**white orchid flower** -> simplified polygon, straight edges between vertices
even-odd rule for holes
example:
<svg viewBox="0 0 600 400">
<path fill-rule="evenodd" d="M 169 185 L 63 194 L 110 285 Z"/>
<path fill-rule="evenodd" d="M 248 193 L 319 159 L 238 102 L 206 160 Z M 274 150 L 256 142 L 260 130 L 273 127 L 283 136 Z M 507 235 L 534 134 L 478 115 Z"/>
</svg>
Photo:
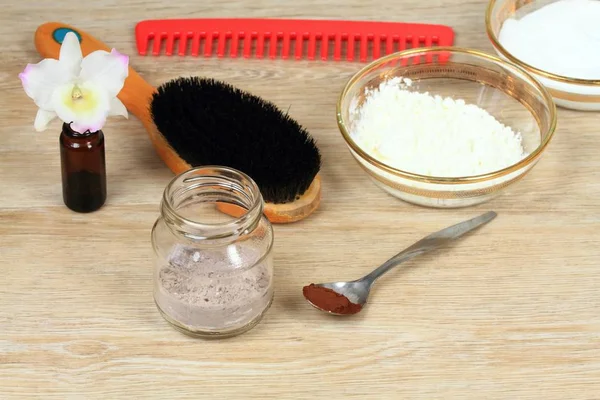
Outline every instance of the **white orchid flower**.
<svg viewBox="0 0 600 400">
<path fill-rule="evenodd" d="M 128 73 L 129 58 L 113 49 L 110 53 L 102 50 L 94 51 L 83 58 L 78 38 L 72 31 L 65 35 L 58 60 L 49 58 L 43 60 L 36 64 L 28 64 L 19 76 L 26 94 L 33 99 L 39 109 L 35 118 L 34 127 L 38 132 L 46 129 L 51 121 L 57 117 L 67 123 L 71 123 L 71 128 L 79 133 L 99 131 L 110 115 L 120 115 L 128 118 L 127 109 L 117 97 L 123 86 Z"/>
</svg>

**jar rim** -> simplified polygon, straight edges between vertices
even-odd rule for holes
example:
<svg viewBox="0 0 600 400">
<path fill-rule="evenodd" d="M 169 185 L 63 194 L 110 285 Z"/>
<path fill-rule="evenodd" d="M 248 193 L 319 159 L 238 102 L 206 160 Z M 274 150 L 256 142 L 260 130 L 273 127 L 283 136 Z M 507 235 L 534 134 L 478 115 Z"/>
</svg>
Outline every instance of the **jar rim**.
<svg viewBox="0 0 600 400">
<path fill-rule="evenodd" d="M 263 213 L 264 205 L 262 195 L 258 186 L 252 178 L 243 172 L 231 167 L 216 165 L 205 165 L 191 168 L 176 175 L 167 185 L 164 190 L 162 199 L 161 210 L 165 218 L 178 226 L 178 231 L 193 239 L 218 239 L 233 236 L 238 236 L 255 228 L 258 224 Z M 236 189 L 245 188 L 244 194 L 248 202 L 245 207 L 241 207 L 244 212 L 239 216 L 231 216 L 231 220 L 223 222 L 204 222 L 182 216 L 177 210 L 173 200 L 172 196 L 178 185 L 212 177 L 216 180 L 228 181 L 240 187 Z"/>
</svg>

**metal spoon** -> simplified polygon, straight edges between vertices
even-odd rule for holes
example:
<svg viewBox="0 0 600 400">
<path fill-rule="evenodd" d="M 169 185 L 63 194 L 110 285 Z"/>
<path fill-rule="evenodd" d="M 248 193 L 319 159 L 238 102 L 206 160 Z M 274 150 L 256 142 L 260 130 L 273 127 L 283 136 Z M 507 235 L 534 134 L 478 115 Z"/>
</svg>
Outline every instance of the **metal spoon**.
<svg viewBox="0 0 600 400">
<path fill-rule="evenodd" d="M 403 262 L 421 254 L 425 253 L 443 246 L 447 244 L 451 241 L 491 221 L 497 216 L 496 212 L 491 211 L 471 219 L 451 226 L 429 235 L 399 253 L 368 274 L 358 280 L 347 282 L 338 282 L 315 284 L 318 286 L 330 289 L 346 297 L 349 301 L 362 307 L 366 304 L 371 287 L 378 278 Z M 337 315 L 341 315 L 322 308 L 313 303 L 307 298 L 310 304 L 322 311 Z"/>
</svg>

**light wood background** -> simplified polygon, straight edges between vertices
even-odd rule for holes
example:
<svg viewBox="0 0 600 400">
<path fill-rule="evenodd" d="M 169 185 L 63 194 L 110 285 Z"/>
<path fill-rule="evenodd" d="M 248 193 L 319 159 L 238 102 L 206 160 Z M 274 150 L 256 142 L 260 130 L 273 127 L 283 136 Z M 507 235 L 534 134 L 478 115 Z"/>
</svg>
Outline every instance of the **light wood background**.
<svg viewBox="0 0 600 400">
<path fill-rule="evenodd" d="M 444 23 L 456 28 L 456 44 L 492 51 L 484 31 L 485 1 L 242 0 L 222 2 L 135 0 L 72 1 L 23 0 L 4 3 L 0 17 L 0 390 L 0 399 L 309 399 L 600 399 L 600 115 L 559 109 L 559 127 L 553 142 L 534 171 L 520 184 L 487 205 L 462 210 L 431 210 L 405 204 L 379 191 L 352 159 L 335 125 L 335 101 L 346 80 L 360 67 L 358 63 L 138 57 L 135 50 L 133 28 L 138 20 L 152 18 L 246 16 L 339 18 Z M 76 25 L 131 56 L 132 66 L 154 85 L 180 75 L 200 74 L 223 79 L 275 102 L 308 128 L 317 139 L 323 154 L 323 204 L 312 218 L 290 226 L 275 226 L 276 298 L 264 321 L 250 332 L 236 338 L 210 342 L 188 338 L 168 327 L 152 303 L 150 230 L 156 218 L 162 190 L 172 176 L 156 156 L 138 119 L 112 119 L 106 127 L 109 195 L 106 207 L 90 215 L 73 214 L 62 204 L 57 140 L 61 123 L 55 121 L 50 130 L 37 134 L 32 127 L 36 109 L 21 87 L 17 75 L 27 63 L 39 61 L 31 38 L 38 24 L 54 20 Z M 428 233 L 491 209 L 500 213 L 495 221 L 452 247 L 415 260 L 380 280 L 366 310 L 354 318 L 333 318 L 315 311 L 303 300 L 301 289 L 306 283 L 356 278 Z"/>
</svg>

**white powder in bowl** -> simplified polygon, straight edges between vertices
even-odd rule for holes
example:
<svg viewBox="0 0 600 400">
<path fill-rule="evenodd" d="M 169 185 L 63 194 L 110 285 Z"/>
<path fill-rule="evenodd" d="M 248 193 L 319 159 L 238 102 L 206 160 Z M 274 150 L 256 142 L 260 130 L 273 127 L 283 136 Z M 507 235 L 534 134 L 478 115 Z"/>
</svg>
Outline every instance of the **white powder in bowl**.
<svg viewBox="0 0 600 400">
<path fill-rule="evenodd" d="M 503 47 L 513 55 L 528 64 L 551 73 L 581 79 L 600 79 L 600 21 L 600 1 L 594 0 L 561 0 L 544 6 L 523 16 L 521 19 L 509 18 L 503 24 L 498 38 Z M 522 8 L 536 7 L 539 2 L 535 2 Z"/>
<path fill-rule="evenodd" d="M 411 91 L 405 89 L 412 84 L 410 80 L 396 77 L 383 82 L 375 89 L 367 90 L 363 104 L 359 107 L 354 103 L 350 110 L 350 135 L 361 148 L 372 157 L 392 167 L 413 173 L 430 176 L 447 177 L 473 176 L 502 169 L 518 162 L 526 156 L 522 143 L 521 134 L 502 124 L 486 111 L 473 104 L 468 104 L 464 101 Z"/>
</svg>

